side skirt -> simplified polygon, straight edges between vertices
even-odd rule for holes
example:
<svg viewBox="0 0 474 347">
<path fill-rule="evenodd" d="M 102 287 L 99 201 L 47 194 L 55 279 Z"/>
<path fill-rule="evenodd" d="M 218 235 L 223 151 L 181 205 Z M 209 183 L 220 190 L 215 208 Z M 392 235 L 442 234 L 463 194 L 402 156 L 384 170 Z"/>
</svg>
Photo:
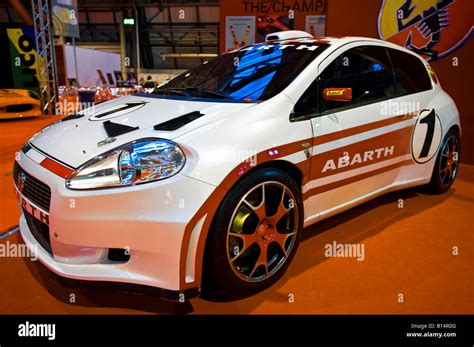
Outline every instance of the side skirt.
<svg viewBox="0 0 474 347">
<path fill-rule="evenodd" d="M 310 216 L 304 220 L 304 227 L 307 227 L 317 222 L 335 215 L 350 209 L 387 193 L 408 188 L 412 187 L 419 186 L 429 183 L 430 177 L 424 178 L 402 182 L 397 183 L 384 187 L 365 195 L 359 197 L 342 204 Z"/>
</svg>

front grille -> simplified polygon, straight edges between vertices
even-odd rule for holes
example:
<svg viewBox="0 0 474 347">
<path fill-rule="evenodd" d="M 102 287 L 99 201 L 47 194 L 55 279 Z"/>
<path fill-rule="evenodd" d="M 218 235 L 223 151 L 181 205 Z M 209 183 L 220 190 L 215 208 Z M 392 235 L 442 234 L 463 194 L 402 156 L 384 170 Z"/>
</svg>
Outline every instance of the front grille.
<svg viewBox="0 0 474 347">
<path fill-rule="evenodd" d="M 47 224 L 43 223 L 34 217 L 23 208 L 23 214 L 27 223 L 29 229 L 32 234 L 44 250 L 45 250 L 51 255 L 53 255 L 51 246 L 49 230 L 49 226 Z"/>
<path fill-rule="evenodd" d="M 13 172 L 14 183 L 22 195 L 48 213 L 50 208 L 51 192 L 49 186 L 42 182 L 37 179 L 29 174 L 20 167 L 16 161 L 15 162 Z M 19 184 L 21 177 L 23 177 L 23 186 L 20 190 Z"/>
<path fill-rule="evenodd" d="M 9 105 L 5 107 L 5 111 L 7 112 L 16 113 L 25 112 L 29 111 L 33 109 L 33 105 L 31 104 L 17 104 L 15 105 Z"/>
</svg>

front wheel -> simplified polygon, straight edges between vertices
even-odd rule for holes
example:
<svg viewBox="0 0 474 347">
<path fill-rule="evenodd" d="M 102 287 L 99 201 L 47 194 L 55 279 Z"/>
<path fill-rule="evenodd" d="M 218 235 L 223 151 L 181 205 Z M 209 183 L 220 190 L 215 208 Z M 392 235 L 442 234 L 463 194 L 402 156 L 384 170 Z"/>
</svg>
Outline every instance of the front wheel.
<svg viewBox="0 0 474 347">
<path fill-rule="evenodd" d="M 278 280 L 283 274 L 295 254 L 300 239 L 303 222 L 303 207 L 300 188 L 296 182 L 284 171 L 272 168 L 258 170 L 246 177 L 233 188 L 222 202 L 211 229 L 206 247 L 204 274 L 204 289 L 211 287 L 215 291 L 235 297 L 248 295 L 263 290 Z"/>
</svg>

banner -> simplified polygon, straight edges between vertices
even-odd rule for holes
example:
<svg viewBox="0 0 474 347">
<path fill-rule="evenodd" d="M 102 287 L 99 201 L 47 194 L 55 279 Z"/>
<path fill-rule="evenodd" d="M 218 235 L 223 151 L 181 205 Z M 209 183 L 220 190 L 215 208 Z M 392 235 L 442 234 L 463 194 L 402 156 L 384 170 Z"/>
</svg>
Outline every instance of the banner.
<svg viewBox="0 0 474 347">
<path fill-rule="evenodd" d="M 226 16 L 226 34 L 225 47 L 226 51 L 235 49 L 247 45 L 255 43 L 255 16 Z"/>
<path fill-rule="evenodd" d="M 398 44 L 424 56 L 428 59 L 435 59 L 440 58 L 452 52 L 463 45 L 469 38 L 473 32 L 473 26 L 474 8 L 472 0 L 389 0 L 384 0 L 381 6 L 378 19 L 378 33 L 380 38 Z"/>
<path fill-rule="evenodd" d="M 324 15 L 315 15 L 311 16 L 306 16 L 306 27 L 305 31 L 309 33 L 314 36 L 325 36 L 325 32 L 326 16 Z"/>
<path fill-rule="evenodd" d="M 268 34 L 279 31 L 294 30 L 313 30 L 316 35 L 324 34 L 325 28 L 326 0 L 220 0 L 220 22 L 226 24 L 220 26 L 220 53 L 247 44 L 251 44 L 257 42 L 263 42 Z"/>
<path fill-rule="evenodd" d="M 53 24 L 54 31 L 55 35 L 67 37 L 72 37 L 79 38 L 79 24 L 78 19 L 77 0 L 51 0 L 51 8 Z"/>
<path fill-rule="evenodd" d="M 13 84 L 11 87 L 22 89 L 30 89 L 39 92 L 38 69 L 38 57 L 35 45 L 34 36 L 34 27 L 24 26 L 23 27 L 13 28 L 6 28 L 8 39 L 10 55 L 11 73 Z"/>
</svg>

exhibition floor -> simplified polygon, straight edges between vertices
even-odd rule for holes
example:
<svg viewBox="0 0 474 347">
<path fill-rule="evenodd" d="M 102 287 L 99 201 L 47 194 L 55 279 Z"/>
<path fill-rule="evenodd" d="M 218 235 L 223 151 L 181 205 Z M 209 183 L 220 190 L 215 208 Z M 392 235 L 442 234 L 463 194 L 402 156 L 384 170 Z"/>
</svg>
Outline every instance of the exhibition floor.
<svg viewBox="0 0 474 347">
<path fill-rule="evenodd" d="M 90 283 L 63 279 L 50 272 L 39 263 L 24 258 L 4 257 L 0 259 L 1 288 L 0 314 L 69 314 L 164 313 L 234 313 L 283 314 L 300 313 L 359 314 L 370 313 L 387 314 L 416 313 L 439 314 L 470 313 L 474 312 L 474 268 L 474 242 L 473 223 L 470 219 L 474 211 L 474 166 L 461 165 L 459 175 L 451 190 L 443 195 L 435 196 L 424 193 L 421 189 L 411 189 L 388 194 L 304 230 L 303 240 L 293 261 L 283 278 L 264 292 L 249 298 L 228 302 L 215 302 L 197 298 L 185 303 L 166 302 L 138 287 L 132 292 L 121 285 L 105 283 Z M 15 200 L 11 172 L 15 153 L 27 139 L 54 118 L 7 121 L 0 122 L 0 233 L 17 224 L 20 213 Z M 325 245 L 334 243 L 364 244 L 366 257 L 360 262 L 355 257 L 327 258 L 324 253 Z M 0 240 L 3 244 L 22 242 L 18 232 Z M 399 207 L 403 198 L 403 208 Z"/>
</svg>

